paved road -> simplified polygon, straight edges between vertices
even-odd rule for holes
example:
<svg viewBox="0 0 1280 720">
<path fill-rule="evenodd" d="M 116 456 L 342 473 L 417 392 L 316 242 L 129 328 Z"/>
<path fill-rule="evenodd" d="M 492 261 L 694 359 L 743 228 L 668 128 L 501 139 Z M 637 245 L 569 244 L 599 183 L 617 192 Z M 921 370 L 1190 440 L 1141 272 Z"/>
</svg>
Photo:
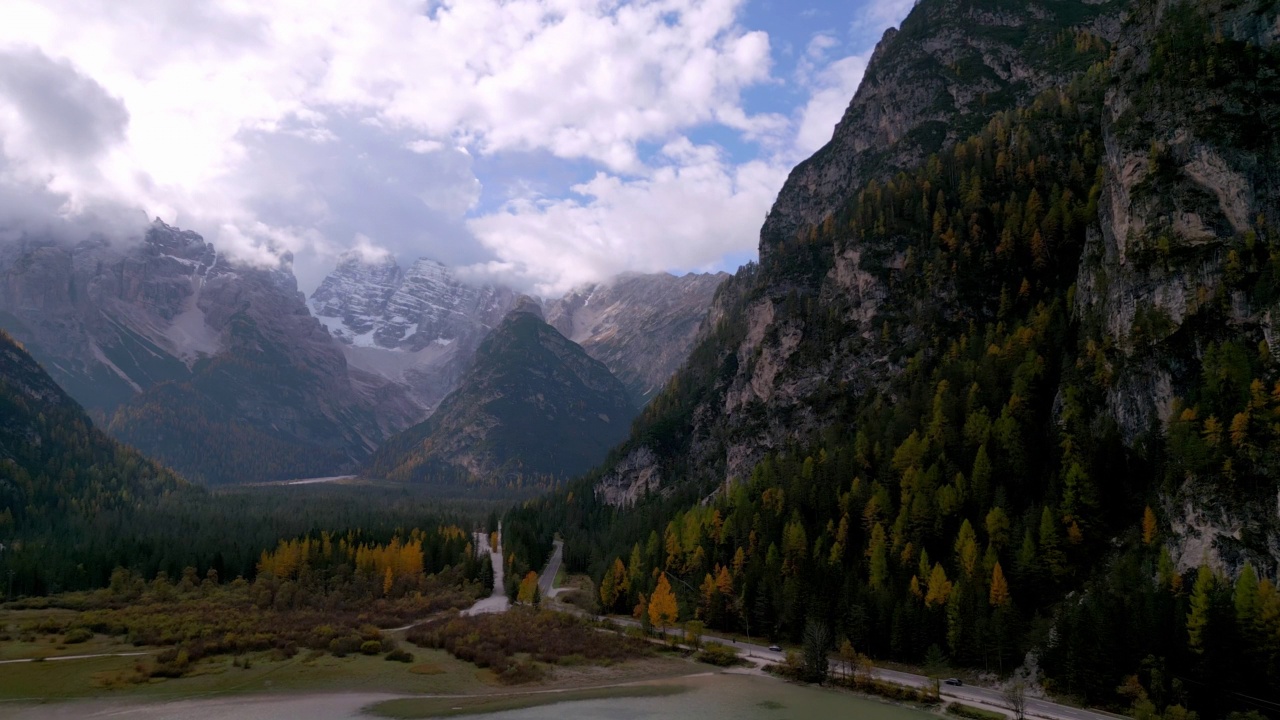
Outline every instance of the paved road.
<svg viewBox="0 0 1280 720">
<path fill-rule="evenodd" d="M 1027 698 L 1025 702 L 1025 713 L 1027 717 L 1044 718 L 1050 720 L 1114 720 L 1120 716 L 1063 705 L 1040 699 Z M 959 687 L 942 685 L 940 691 L 943 697 L 955 700 L 981 703 L 1002 708 L 1008 707 L 1000 690 L 969 685 Z M 785 653 L 769 650 L 767 646 L 752 643 L 738 642 L 714 636 L 704 635 L 703 642 L 715 642 L 737 649 L 741 655 L 779 664 L 785 660 Z M 924 687 L 932 682 L 930 677 L 881 668 L 875 668 L 872 673 L 875 678 L 910 687 Z M 638 621 L 627 618 L 610 617 L 611 622 L 636 627 L 641 626 Z M 677 636 L 684 635 L 681 628 L 668 628 L 667 634 Z M 832 661 L 832 670 L 836 671 L 839 661 Z"/>
<path fill-rule="evenodd" d="M 301 479 L 286 481 L 282 484 L 291 486 L 296 485 L 305 485 L 329 483 L 338 482 L 343 480 L 352 479 L 356 477 L 355 475 L 344 475 L 342 476 L 336 476 L 313 478 Z"/>
<path fill-rule="evenodd" d="M 491 548 L 488 533 L 480 532 L 475 533 L 477 546 L 477 552 L 481 555 L 489 553 L 493 568 L 494 576 L 494 585 L 492 593 L 489 597 L 480 600 L 462 614 L 471 615 L 487 613 L 498 613 L 506 611 L 509 606 L 509 600 L 505 593 L 504 574 L 504 561 L 501 549 L 501 523 L 498 529 L 498 548 Z"/>
<path fill-rule="evenodd" d="M 562 558 L 563 542 L 559 540 L 554 540 L 554 550 L 546 568 L 539 578 L 539 591 L 541 596 L 545 598 L 554 597 L 555 593 L 554 582 L 562 564 Z"/>
</svg>

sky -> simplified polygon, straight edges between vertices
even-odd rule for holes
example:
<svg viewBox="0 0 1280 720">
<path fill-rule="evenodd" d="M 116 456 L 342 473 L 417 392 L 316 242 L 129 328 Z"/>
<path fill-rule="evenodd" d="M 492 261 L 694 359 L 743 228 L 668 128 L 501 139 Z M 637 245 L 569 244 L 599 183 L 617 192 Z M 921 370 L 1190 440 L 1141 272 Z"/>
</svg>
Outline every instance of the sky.
<svg viewBox="0 0 1280 720">
<path fill-rule="evenodd" d="M 755 257 L 760 225 L 791 168 L 826 143 L 857 87 L 875 43 L 911 9 L 910 0 L 207 0 L 5 0 L 0 5 L 0 242 L 30 235 L 138 237 L 152 217 L 202 234 L 221 251 L 248 262 L 273 263 L 290 251 L 301 289 L 310 293 L 344 251 L 439 259 L 476 281 L 495 281 L 547 296 L 623 272 L 731 270 Z"/>
</svg>

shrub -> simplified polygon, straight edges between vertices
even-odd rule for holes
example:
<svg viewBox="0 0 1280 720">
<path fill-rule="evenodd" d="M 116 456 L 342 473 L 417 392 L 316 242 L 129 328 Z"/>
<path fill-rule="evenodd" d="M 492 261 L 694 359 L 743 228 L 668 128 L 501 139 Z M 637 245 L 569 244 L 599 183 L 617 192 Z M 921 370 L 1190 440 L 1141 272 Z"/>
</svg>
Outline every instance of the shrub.
<svg viewBox="0 0 1280 720">
<path fill-rule="evenodd" d="M 414 655 L 406 651 L 397 649 L 389 652 L 385 655 L 385 660 L 406 663 L 410 663 L 414 661 Z"/>
<path fill-rule="evenodd" d="M 67 632 L 64 638 L 64 642 L 68 644 L 76 644 L 85 642 L 93 638 L 94 633 L 87 628 L 81 627 L 76 627 Z"/>
<path fill-rule="evenodd" d="M 709 643 L 697 654 L 696 659 L 701 662 L 721 667 L 728 667 L 742 663 L 736 650 L 731 647 L 716 643 Z"/>
<path fill-rule="evenodd" d="M 371 656 L 378 654 L 382 651 L 382 643 L 377 640 L 369 640 L 362 642 L 359 649 L 362 654 Z"/>
<path fill-rule="evenodd" d="M 531 656 L 537 663 L 554 664 L 600 663 L 607 664 L 649 654 L 651 650 L 646 643 L 599 632 L 579 618 L 565 614 L 527 609 L 517 609 L 507 613 L 467 617 L 460 616 L 435 620 L 414 627 L 407 634 L 407 639 L 418 646 L 445 650 L 457 658 L 483 668 L 491 668 L 502 683 L 513 684 L 539 679 L 545 671 L 535 663 L 515 660 L 516 656 Z"/>
<path fill-rule="evenodd" d="M 338 657 L 344 657 L 349 654 L 362 651 L 362 641 L 359 635 L 349 635 L 344 637 L 334 638 L 329 644 L 329 652 Z"/>
</svg>

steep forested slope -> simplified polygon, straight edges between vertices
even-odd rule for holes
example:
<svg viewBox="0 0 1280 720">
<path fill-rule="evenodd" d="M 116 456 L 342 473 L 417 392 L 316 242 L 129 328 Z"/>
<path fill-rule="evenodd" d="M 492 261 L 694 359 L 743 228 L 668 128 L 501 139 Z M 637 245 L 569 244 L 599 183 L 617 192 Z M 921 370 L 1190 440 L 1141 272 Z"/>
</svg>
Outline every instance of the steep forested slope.
<svg viewBox="0 0 1280 720">
<path fill-rule="evenodd" d="M 643 413 L 630 440 L 607 464 L 564 494 L 519 510 L 507 522 L 532 544 L 553 528 L 566 534 L 566 562 L 610 577 L 615 610 L 642 604 L 660 571 L 679 576 L 682 612 L 719 626 L 799 639 L 809 623 L 823 624 L 873 656 L 920 661 L 934 645 L 956 662 L 1007 671 L 1034 648 L 1056 691 L 1124 707 L 1190 705 L 1210 714 L 1254 707 L 1249 700 L 1280 684 L 1280 600 L 1274 582 L 1279 556 L 1280 369 L 1272 359 L 1273 274 L 1280 258 L 1277 114 L 1280 98 L 1277 7 L 1271 2 L 1017 3 L 925 0 L 881 46 L 832 144 L 794 172 L 761 236 L 761 260 L 724 284 L 690 361 Z M 972 127 L 971 134 L 939 133 L 931 149 L 907 130 L 877 135 L 884 127 L 926 128 L 929 102 L 904 112 L 893 82 L 917 71 L 942 95 L 986 99 L 937 110 L 938 130 Z M 998 92 L 987 74 L 1024 66 L 1022 92 Z M 1042 34 L 1040 43 L 1001 44 L 1015 26 Z M 952 59 L 931 69 L 922 55 Z"/>
<path fill-rule="evenodd" d="M 371 475 L 399 481 L 445 483 L 460 481 L 517 488 L 578 475 L 599 462 L 613 446 L 625 438 L 636 411 L 623 384 L 604 365 L 543 321 L 539 306 L 525 297 L 478 347 L 472 368 L 465 374 L 457 390 L 450 394 L 428 420 L 390 439 L 375 454 L 368 467 Z"/>
<path fill-rule="evenodd" d="M 41 530 L 74 516 L 83 517 L 152 501 L 188 486 L 172 472 L 111 439 L 95 427 L 83 411 L 13 339 L 0 330 L 0 542 Z"/>
</svg>

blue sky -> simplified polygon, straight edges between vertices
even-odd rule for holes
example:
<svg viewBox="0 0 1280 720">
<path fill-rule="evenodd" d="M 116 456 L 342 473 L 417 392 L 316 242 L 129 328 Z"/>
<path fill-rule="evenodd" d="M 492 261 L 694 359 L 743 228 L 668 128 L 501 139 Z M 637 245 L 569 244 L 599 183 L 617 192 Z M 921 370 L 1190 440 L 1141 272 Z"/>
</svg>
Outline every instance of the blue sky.
<svg viewBox="0 0 1280 720">
<path fill-rule="evenodd" d="M 202 233 L 223 251 L 263 264 L 290 250 L 303 289 L 310 290 L 345 250 L 442 259 L 476 281 L 499 281 L 546 295 L 627 271 L 731 269 L 753 257 L 759 225 L 790 168 L 824 143 L 851 97 L 875 42 L 910 9 L 910 1 L 788 3 L 770 0 L 373 0 L 284 0 L 249 5 L 221 0 L 198 4 L 149 0 L 87 8 L 73 0 L 7 0 L 0 13 L 0 164 L 0 237 L 24 225 L 108 228 L 121 236 L 137 235 L 141 219 L 155 216 Z"/>
</svg>

